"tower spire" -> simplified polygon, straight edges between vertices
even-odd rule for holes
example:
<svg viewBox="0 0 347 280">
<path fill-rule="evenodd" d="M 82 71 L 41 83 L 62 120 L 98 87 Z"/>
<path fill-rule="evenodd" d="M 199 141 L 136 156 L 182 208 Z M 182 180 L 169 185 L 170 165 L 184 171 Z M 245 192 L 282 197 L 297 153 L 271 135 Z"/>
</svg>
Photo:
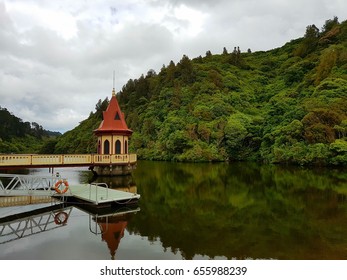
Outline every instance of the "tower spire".
<svg viewBox="0 0 347 280">
<path fill-rule="evenodd" d="M 112 96 L 113 96 L 117 95 L 115 93 L 115 71 L 113 71 L 113 85 Z"/>
</svg>

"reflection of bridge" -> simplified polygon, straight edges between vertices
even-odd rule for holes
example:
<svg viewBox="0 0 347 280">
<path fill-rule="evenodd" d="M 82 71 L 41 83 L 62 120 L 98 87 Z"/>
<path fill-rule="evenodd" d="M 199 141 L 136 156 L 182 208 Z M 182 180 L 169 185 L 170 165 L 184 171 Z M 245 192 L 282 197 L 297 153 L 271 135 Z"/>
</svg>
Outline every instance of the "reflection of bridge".
<svg viewBox="0 0 347 280">
<path fill-rule="evenodd" d="M 0 245 L 44 232 L 50 231 L 68 225 L 69 218 L 74 207 L 75 207 L 89 214 L 89 228 L 90 232 L 96 235 L 101 235 L 102 241 L 106 241 L 112 259 L 114 259 L 116 251 L 122 238 L 129 219 L 130 217 L 141 209 L 137 207 L 127 207 L 115 209 L 111 211 L 99 213 L 90 212 L 80 204 L 76 204 L 75 206 L 67 206 L 64 204 L 52 204 L 52 205 L 33 210 L 27 212 L 19 213 L 5 217 L 0 217 Z"/>
<path fill-rule="evenodd" d="M 47 207 L 40 209 L 31 211 L 2 218 L 0 218 L 0 244 L 12 241 L 43 232 L 52 230 L 65 225 L 69 216 L 71 215 L 72 207 L 67 208 L 62 211 L 59 208 L 62 206 L 56 205 L 54 206 Z"/>
<path fill-rule="evenodd" d="M 13 154 L 0 154 L 0 168 L 9 168 L 18 167 L 22 168 L 49 167 L 60 167 L 83 166 L 91 166 L 89 167 L 104 165 L 108 166 L 111 165 L 132 165 L 136 164 L 137 158 L 136 154 L 112 154 L 114 155 L 106 154 L 73 154 L 57 155 L 59 154 L 45 155 L 31 154 L 27 155 Z"/>
<path fill-rule="evenodd" d="M 50 196 L 0 196 L 0 207 L 8 207 L 15 206 L 28 205 L 35 204 L 52 203 L 56 201 L 56 199 Z"/>
</svg>

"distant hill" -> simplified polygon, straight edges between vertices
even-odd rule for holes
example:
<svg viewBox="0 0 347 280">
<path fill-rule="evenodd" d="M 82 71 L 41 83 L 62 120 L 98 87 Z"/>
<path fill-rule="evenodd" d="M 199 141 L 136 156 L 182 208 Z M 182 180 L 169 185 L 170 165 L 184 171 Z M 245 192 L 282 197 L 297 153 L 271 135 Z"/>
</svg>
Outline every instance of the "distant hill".
<svg viewBox="0 0 347 280">
<path fill-rule="evenodd" d="M 137 79 L 128 81 L 118 95 L 120 105 L 125 114 L 128 126 L 134 131 L 129 148 L 142 159 L 188 161 L 254 160 L 275 163 L 313 164 L 324 165 L 347 165 L 347 21 L 341 22 L 336 18 L 326 21 L 320 31 L 315 25 L 307 26 L 304 37 L 290 41 L 282 47 L 267 51 L 252 52 L 251 50 L 243 51 L 237 47 L 223 48 L 221 54 L 213 54 L 207 50 L 206 55 L 191 59 L 185 55 L 177 64 L 172 61 L 157 73 L 152 70 Z M 64 152 L 76 152 L 95 151 L 95 139 L 92 135 L 92 130 L 96 128 L 101 120 L 101 114 L 96 112 L 74 129 L 60 137 L 55 147 L 55 151 Z"/>
<path fill-rule="evenodd" d="M 56 137 L 61 135 L 62 133 L 45 130 L 42 126 L 35 122 L 24 122 L 13 114 L 11 113 L 5 108 L 0 107 L 0 153 L 31 153 L 38 152 L 45 141 L 49 138 Z"/>
</svg>

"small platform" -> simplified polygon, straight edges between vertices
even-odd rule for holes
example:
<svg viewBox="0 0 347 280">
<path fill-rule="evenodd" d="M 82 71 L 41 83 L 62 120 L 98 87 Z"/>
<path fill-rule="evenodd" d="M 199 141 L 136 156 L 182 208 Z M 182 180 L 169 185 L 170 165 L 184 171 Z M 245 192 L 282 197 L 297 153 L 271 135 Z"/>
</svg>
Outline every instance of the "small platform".
<svg viewBox="0 0 347 280">
<path fill-rule="evenodd" d="M 72 198 L 81 202 L 88 202 L 93 205 L 101 207 L 108 207 L 114 205 L 119 205 L 117 206 L 131 204 L 136 202 L 140 199 L 140 195 L 136 193 L 133 193 L 111 189 L 101 185 L 89 184 L 75 184 L 69 186 L 69 191 L 64 195 L 70 198 Z"/>
</svg>

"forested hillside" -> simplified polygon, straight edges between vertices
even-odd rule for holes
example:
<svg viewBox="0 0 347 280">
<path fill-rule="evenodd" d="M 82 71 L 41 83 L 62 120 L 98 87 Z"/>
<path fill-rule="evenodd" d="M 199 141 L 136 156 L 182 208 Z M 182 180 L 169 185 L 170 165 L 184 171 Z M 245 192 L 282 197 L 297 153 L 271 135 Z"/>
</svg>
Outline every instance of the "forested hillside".
<svg viewBox="0 0 347 280">
<path fill-rule="evenodd" d="M 118 95 L 120 105 L 125 114 L 128 126 L 134 131 L 131 142 L 131 149 L 144 159 L 188 161 L 258 160 L 275 163 L 318 164 L 346 165 L 347 159 L 347 21 L 340 22 L 336 18 L 326 21 L 320 31 L 315 25 L 308 26 L 303 38 L 294 40 L 279 48 L 264 52 L 243 51 L 236 47 L 230 50 L 221 48 L 221 54 L 213 54 L 207 50 L 206 55 L 191 59 L 185 55 L 177 64 L 172 61 L 167 65 L 163 65 L 159 74 L 152 70 L 137 79 L 128 81 Z M 64 152 L 82 151 L 95 149 L 95 144 L 85 139 L 85 144 L 72 144 L 67 138 L 75 139 L 74 132 L 82 129 L 84 124 L 94 121 L 93 125 L 88 126 L 90 136 L 92 128 L 96 128 L 100 122 L 95 113 L 91 113 L 90 118 L 61 138 L 67 146 L 58 141 L 55 151 Z"/>
<path fill-rule="evenodd" d="M 40 152 L 42 146 L 48 139 L 53 138 L 61 134 L 57 132 L 53 132 L 43 129 L 42 126 L 35 122 L 23 122 L 22 120 L 11 113 L 5 108 L 0 107 L 0 153 L 31 153 Z"/>
</svg>

